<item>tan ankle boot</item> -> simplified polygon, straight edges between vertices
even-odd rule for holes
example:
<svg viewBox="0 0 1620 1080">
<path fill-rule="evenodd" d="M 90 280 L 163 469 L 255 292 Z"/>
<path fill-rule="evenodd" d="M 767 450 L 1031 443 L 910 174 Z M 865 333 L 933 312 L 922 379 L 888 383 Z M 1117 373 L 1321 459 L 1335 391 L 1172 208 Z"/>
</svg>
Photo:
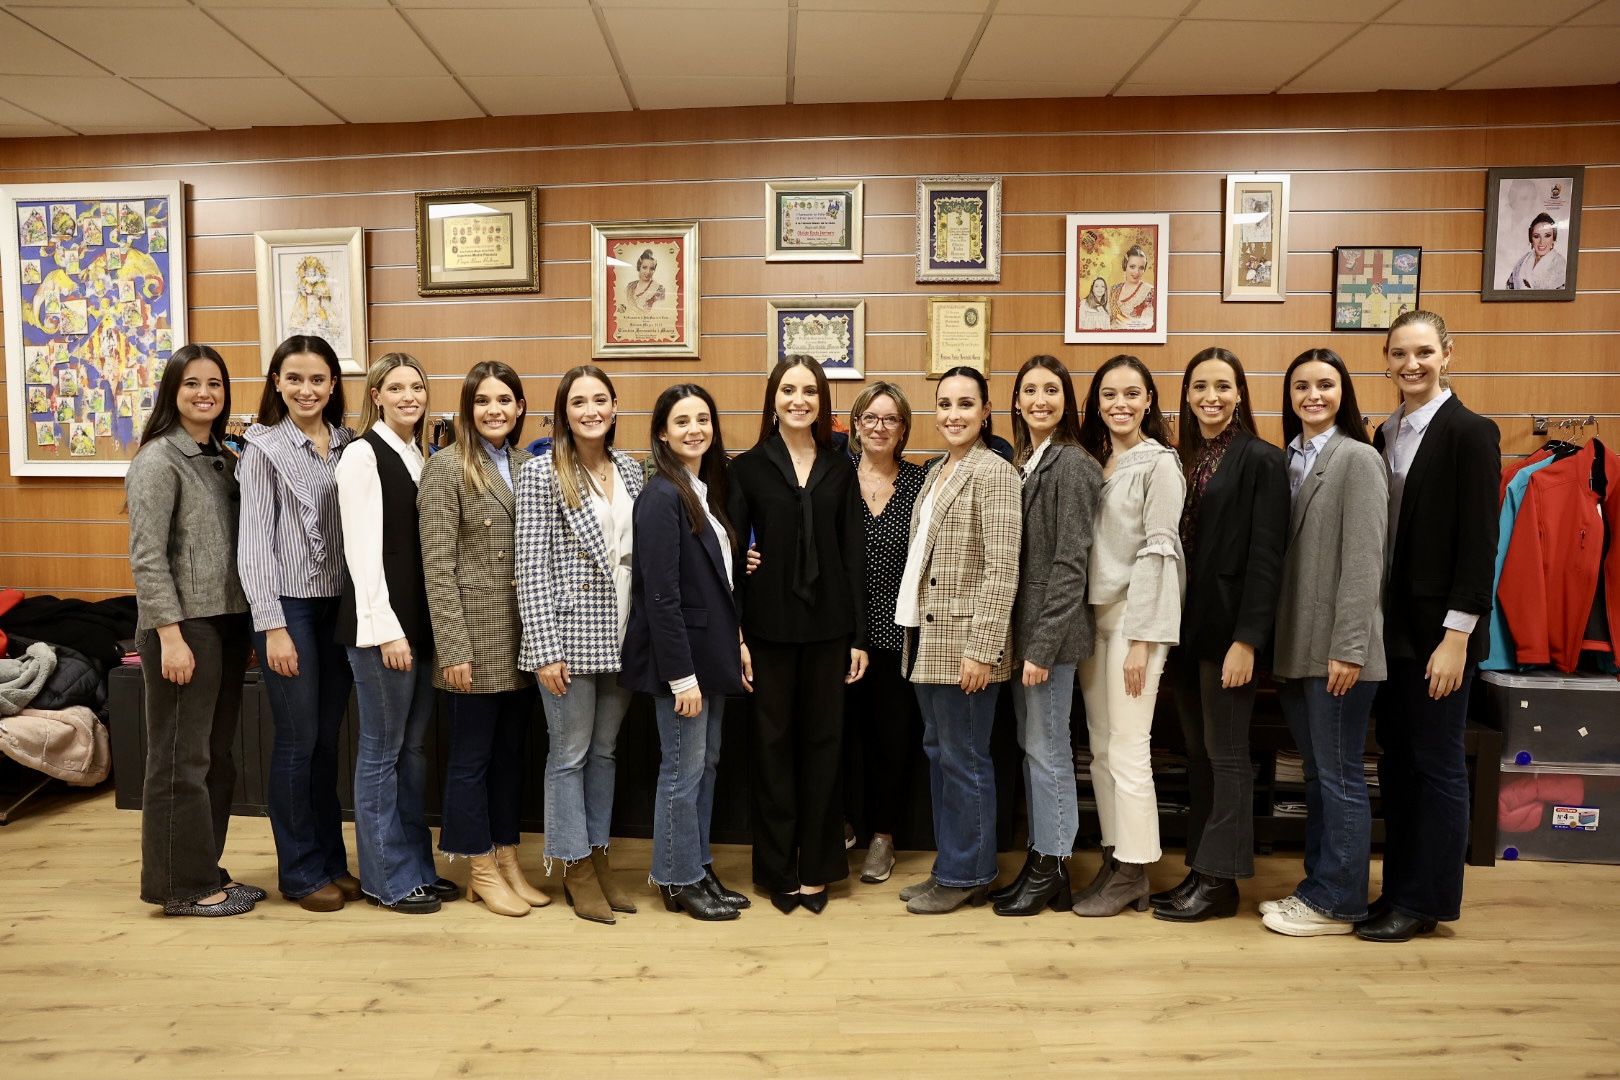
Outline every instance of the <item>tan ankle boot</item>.
<svg viewBox="0 0 1620 1080">
<path fill-rule="evenodd" d="M 486 854 L 470 858 L 471 870 L 465 896 L 470 902 L 482 899 L 489 910 L 498 914 L 515 917 L 528 915 L 531 906 L 518 897 L 512 890 L 501 873 L 494 854 Z"/>
<path fill-rule="evenodd" d="M 601 886 L 593 861 L 588 859 L 582 859 L 566 865 L 564 873 L 564 896 L 578 917 L 590 921 L 611 925 L 616 922 L 609 902 Z"/>
<path fill-rule="evenodd" d="M 519 863 L 517 845 L 495 847 L 495 857 L 501 874 L 513 893 L 531 907 L 543 907 L 551 904 L 551 898 L 545 893 L 536 888 L 526 877 Z"/>
<path fill-rule="evenodd" d="M 614 879 L 605 848 L 592 848 L 590 861 L 600 888 L 612 910 L 621 913 L 637 913 L 637 908 L 630 896 Z"/>
</svg>

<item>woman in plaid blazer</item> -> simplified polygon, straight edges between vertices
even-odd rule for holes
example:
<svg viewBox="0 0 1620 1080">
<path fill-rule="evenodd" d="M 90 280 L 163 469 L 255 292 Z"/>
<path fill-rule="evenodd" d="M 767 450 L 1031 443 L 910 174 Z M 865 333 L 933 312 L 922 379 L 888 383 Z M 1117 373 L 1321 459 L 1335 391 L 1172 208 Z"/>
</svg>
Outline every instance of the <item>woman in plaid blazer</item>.
<svg viewBox="0 0 1620 1080">
<path fill-rule="evenodd" d="M 986 447 L 992 424 L 988 387 L 983 373 L 966 366 L 950 369 L 937 386 L 935 423 L 948 448 L 944 460 L 932 467 L 913 513 L 911 544 L 897 602 L 895 621 L 909 631 L 902 662 L 914 686 L 924 719 L 924 749 L 930 765 L 937 857 L 930 877 L 900 892 L 912 914 L 939 914 L 983 904 L 996 870 L 996 803 L 989 745 L 998 696 L 1012 669 L 1011 616 L 1017 589 L 1022 526 L 1021 487 L 1017 470 Z"/>
<path fill-rule="evenodd" d="M 615 911 L 634 913 L 634 902 L 611 879 L 607 859 L 615 785 L 617 735 L 632 695 L 617 680 L 630 600 L 634 502 L 642 489 L 644 472 L 628 455 L 613 449 L 617 412 L 617 395 L 607 374 L 594 365 L 581 365 L 564 374 L 555 397 L 552 451 L 531 460 L 520 472 L 517 485 L 516 588 L 522 631 L 518 667 L 538 675 L 550 738 L 545 777 L 545 857 L 564 862 L 565 892 L 577 917 L 612 925 Z"/>
<path fill-rule="evenodd" d="M 501 362 L 476 363 L 464 380 L 453 445 L 432 456 L 423 468 L 418 496 L 419 526 L 436 655 L 435 686 L 449 692 L 451 723 L 440 844 L 445 855 L 471 858 L 472 870 L 466 895 L 500 914 L 519 916 L 550 901 L 524 878 L 518 862 L 524 745 L 535 702 L 534 676 L 517 665 L 520 630 L 513 575 L 514 478 L 531 456 L 518 446 L 526 404 L 517 372 Z"/>
</svg>

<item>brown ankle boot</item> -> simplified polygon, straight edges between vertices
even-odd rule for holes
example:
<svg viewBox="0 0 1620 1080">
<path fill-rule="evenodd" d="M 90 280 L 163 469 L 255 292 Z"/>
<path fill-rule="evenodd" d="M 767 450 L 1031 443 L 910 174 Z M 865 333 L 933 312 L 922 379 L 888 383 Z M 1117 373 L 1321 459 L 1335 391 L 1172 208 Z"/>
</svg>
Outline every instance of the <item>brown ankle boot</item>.
<svg viewBox="0 0 1620 1080">
<path fill-rule="evenodd" d="M 528 915 L 531 906 L 516 895 L 507 883 L 500 870 L 494 854 L 486 854 L 470 858 L 471 870 L 466 890 L 466 897 L 470 902 L 482 899 L 489 910 L 498 914 L 515 917 Z"/>
<path fill-rule="evenodd" d="M 1081 917 L 1112 917 L 1131 907 L 1138 911 L 1146 911 L 1152 889 L 1144 865 L 1126 863 L 1110 860 L 1107 877 L 1096 891 L 1074 902 L 1073 911 Z"/>
<path fill-rule="evenodd" d="M 629 894 L 614 880 L 606 848 L 592 848 L 590 859 L 600 888 L 612 910 L 621 913 L 636 913 L 637 909 Z"/>
<path fill-rule="evenodd" d="M 593 861 L 587 858 L 566 864 L 564 872 L 564 896 L 578 917 L 590 921 L 611 925 L 616 922 L 613 911 L 601 885 Z"/>
<path fill-rule="evenodd" d="M 536 888 L 526 877 L 521 867 L 518 857 L 517 845 L 508 845 L 495 847 L 495 857 L 501 874 L 514 894 L 531 907 L 543 907 L 551 904 L 551 898 L 545 893 Z"/>
</svg>

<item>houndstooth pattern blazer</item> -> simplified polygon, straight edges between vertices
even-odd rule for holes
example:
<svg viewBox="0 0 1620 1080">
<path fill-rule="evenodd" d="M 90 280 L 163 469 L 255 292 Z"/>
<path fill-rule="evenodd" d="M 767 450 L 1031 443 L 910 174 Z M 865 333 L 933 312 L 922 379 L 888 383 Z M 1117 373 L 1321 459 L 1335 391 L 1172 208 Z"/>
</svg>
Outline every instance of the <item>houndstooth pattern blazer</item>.
<svg viewBox="0 0 1620 1080">
<path fill-rule="evenodd" d="M 593 674 L 619 671 L 621 665 L 616 588 L 601 524 L 588 498 L 574 509 L 564 504 L 550 452 L 533 458 L 518 475 L 516 497 L 516 587 L 522 634 L 517 664 L 527 672 L 563 660 L 572 674 Z M 623 491 L 634 501 L 644 484 L 644 470 L 624 452 L 609 451 Z"/>
<path fill-rule="evenodd" d="M 926 537 L 917 599 L 921 628 L 908 634 L 902 666 L 914 683 L 955 684 L 960 680 L 960 662 L 963 657 L 991 665 L 990 682 L 1006 681 L 1012 672 L 1011 619 L 1018 583 L 1022 522 L 1021 482 L 1016 469 L 981 443 L 973 448 L 944 482 L 939 481 L 944 463 L 933 465 L 915 504 L 911 524 L 912 544 L 917 543 L 921 509 L 929 492 L 937 487 L 930 528 Z"/>
<path fill-rule="evenodd" d="M 533 673 L 517 666 L 520 631 L 514 576 L 515 495 L 480 445 L 476 450 L 486 488 L 481 493 L 467 486 L 458 449 L 453 445 L 433 454 L 423 467 L 418 495 L 418 516 L 426 585 L 432 619 L 436 652 L 434 685 L 447 690 L 442 669 L 471 661 L 473 666 L 472 693 L 491 693 L 533 686 Z M 517 477 L 531 455 L 515 446 L 508 450 L 510 471 Z"/>
</svg>

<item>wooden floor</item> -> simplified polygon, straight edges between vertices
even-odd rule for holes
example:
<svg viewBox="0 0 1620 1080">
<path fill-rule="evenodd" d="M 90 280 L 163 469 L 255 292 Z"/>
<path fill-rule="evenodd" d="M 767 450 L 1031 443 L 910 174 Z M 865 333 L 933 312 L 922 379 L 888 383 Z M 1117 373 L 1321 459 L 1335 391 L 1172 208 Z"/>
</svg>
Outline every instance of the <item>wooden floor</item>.
<svg viewBox="0 0 1620 1080">
<path fill-rule="evenodd" d="M 1265 857 L 1238 919 L 1180 928 L 1134 913 L 1099 921 L 1061 913 L 1014 921 L 981 909 L 933 919 L 906 915 L 895 887 L 927 871 L 929 855 L 906 854 L 892 883 L 838 887 L 826 914 L 782 916 L 762 901 L 735 923 L 708 926 L 663 911 L 645 878 L 648 843 L 626 840 L 613 850 L 626 882 L 636 882 L 642 911 L 609 928 L 577 920 L 561 902 L 518 921 L 461 901 L 432 916 L 400 917 L 361 904 L 320 916 L 273 897 L 248 916 L 223 920 L 167 919 L 137 900 L 140 815 L 116 810 L 110 793 L 57 798 L 0 832 L 0 1076 L 10 1080 L 159 1077 L 807 1077 L 1242 1076 L 1314 1073 L 1348 1076 L 1620 1076 L 1620 868 L 1526 863 L 1469 869 L 1466 919 L 1408 946 L 1376 946 L 1348 938 L 1287 940 L 1262 929 L 1252 906 L 1294 884 L 1295 859 Z M 235 819 L 227 863 L 239 877 L 274 891 L 274 857 L 267 820 Z M 718 866 L 734 885 L 747 884 L 747 849 L 724 848 Z M 1179 858 L 1168 857 L 1153 875 L 1162 886 L 1180 877 Z M 1075 872 L 1089 878 L 1096 856 L 1079 855 Z M 531 837 L 524 861 L 539 864 L 540 838 Z"/>
</svg>

